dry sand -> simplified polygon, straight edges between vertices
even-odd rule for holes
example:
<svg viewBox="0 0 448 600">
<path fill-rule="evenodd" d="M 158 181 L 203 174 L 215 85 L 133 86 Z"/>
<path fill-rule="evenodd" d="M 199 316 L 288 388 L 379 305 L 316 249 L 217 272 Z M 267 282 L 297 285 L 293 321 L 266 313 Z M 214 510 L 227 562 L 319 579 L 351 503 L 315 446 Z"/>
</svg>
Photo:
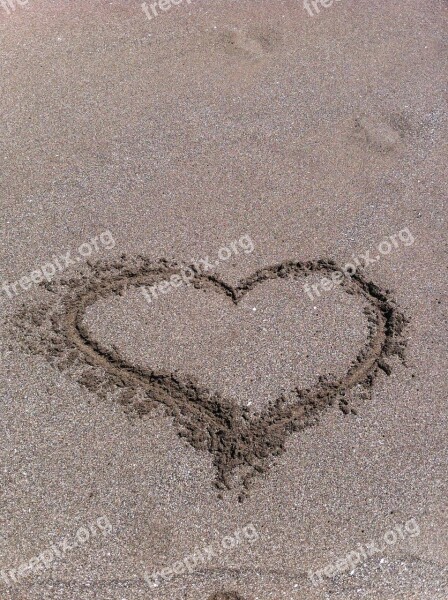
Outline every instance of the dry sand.
<svg viewBox="0 0 448 600">
<path fill-rule="evenodd" d="M 445 2 L 336 2 L 311 17 L 300 1 L 183 1 L 149 20 L 137 1 L 31 1 L 8 12 L 0 3 L 2 59 L 2 278 L 0 296 L 2 328 L 0 600 L 415 600 L 448 599 L 446 347 L 446 108 L 445 103 L 447 7 Z M 142 291 L 206 257 L 214 266 L 147 302 Z M 340 284 L 322 284 L 335 270 L 359 259 L 363 268 Z M 45 265 L 57 272 L 49 284 L 14 283 Z M 168 580 L 153 589 L 143 576 L 164 570 Z M 237 244 L 245 235 L 254 244 L 250 251 Z M 35 557 L 33 570 L 16 571 Z M 324 568 L 328 575 L 309 577 Z"/>
</svg>

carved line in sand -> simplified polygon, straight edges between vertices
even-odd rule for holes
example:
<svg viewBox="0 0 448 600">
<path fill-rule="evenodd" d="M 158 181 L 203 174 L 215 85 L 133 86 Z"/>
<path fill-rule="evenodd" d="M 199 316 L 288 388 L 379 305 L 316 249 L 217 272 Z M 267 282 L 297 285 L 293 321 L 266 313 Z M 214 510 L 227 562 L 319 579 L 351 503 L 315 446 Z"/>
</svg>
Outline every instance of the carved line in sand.
<svg viewBox="0 0 448 600">
<path fill-rule="evenodd" d="M 337 401 L 344 412 L 350 412 L 346 393 L 356 385 L 371 386 L 380 368 L 388 374 L 391 370 L 384 358 L 394 354 L 402 357 L 404 346 L 402 331 L 406 321 L 386 292 L 365 279 L 360 273 L 347 277 L 341 287 L 349 294 L 360 295 L 368 301 L 367 315 L 369 332 L 366 343 L 345 375 L 339 379 L 322 376 L 312 389 L 295 389 L 272 402 L 259 414 L 250 419 L 248 410 L 199 384 L 192 378 L 180 378 L 168 372 L 157 372 L 127 363 L 114 348 L 107 348 L 93 337 L 83 322 L 86 309 L 102 298 L 123 293 L 130 288 L 157 283 L 179 272 L 183 266 L 162 260 L 155 263 L 144 257 L 127 258 L 123 255 L 119 261 L 90 264 L 87 271 L 71 279 L 64 279 L 44 286 L 52 295 L 50 300 L 34 307 L 24 306 L 15 319 L 16 330 L 32 352 L 44 354 L 62 369 L 76 371 L 77 380 L 100 395 L 116 393 L 120 402 L 137 414 L 149 414 L 157 403 L 163 404 L 173 418 L 179 432 L 195 449 L 209 451 L 217 472 L 216 486 L 221 489 L 231 488 L 238 482 L 245 490 L 255 474 L 265 471 L 271 458 L 282 453 L 287 435 L 317 422 L 318 414 Z M 290 261 L 261 269 L 232 288 L 217 277 L 197 272 L 192 284 L 196 287 L 223 294 L 235 305 L 252 289 L 265 281 L 280 278 L 301 278 L 311 274 L 328 275 L 339 269 L 332 260 L 318 260 L 305 262 Z"/>
</svg>

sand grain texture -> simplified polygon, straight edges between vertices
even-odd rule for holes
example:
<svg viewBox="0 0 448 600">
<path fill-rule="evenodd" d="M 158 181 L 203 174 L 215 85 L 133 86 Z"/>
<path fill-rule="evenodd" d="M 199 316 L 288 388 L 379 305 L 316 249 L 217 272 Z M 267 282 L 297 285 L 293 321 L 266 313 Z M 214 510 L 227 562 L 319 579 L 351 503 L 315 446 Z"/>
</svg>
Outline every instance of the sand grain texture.
<svg viewBox="0 0 448 600">
<path fill-rule="evenodd" d="M 185 1 L 148 20 L 138 2 L 31 0 L 8 13 L 0 3 L 2 62 L 1 272 L 0 301 L 2 327 L 0 599 L 10 600 L 355 600 L 444 600 L 448 597 L 446 517 L 447 477 L 447 398 L 446 81 L 447 4 L 441 0 L 398 2 L 340 0 L 311 17 L 300 1 Z M 89 527 L 105 515 L 113 526 L 110 534 L 96 533 L 45 568 L 7 584 L 2 576 L 65 539 L 73 542 L 80 527 Z M 208 256 L 214 271 L 196 274 L 194 285 L 181 287 L 147 304 L 140 289 Z M 5 287 L 69 252 L 73 260 L 47 285 L 31 285 L 8 296 Z M 151 590 L 143 575 L 171 567 L 208 545 L 216 552 L 205 561 Z M 374 540 L 382 550 L 313 586 L 308 572 L 324 568 Z M 354 278 L 310 298 L 303 287 L 358 258 L 362 263 Z M 414 518 L 420 531 L 387 544 L 383 535 Z M 98 247 L 87 258 L 79 249 L 96 236 Z M 254 251 L 245 253 L 236 241 L 250 235 Z M 258 538 L 250 542 L 240 532 L 252 523 Z M 109 230 L 114 246 L 98 243 L 98 235 Z M 226 549 L 222 540 L 237 535 L 241 541 Z M 240 248 L 221 261 L 220 248 Z"/>
</svg>

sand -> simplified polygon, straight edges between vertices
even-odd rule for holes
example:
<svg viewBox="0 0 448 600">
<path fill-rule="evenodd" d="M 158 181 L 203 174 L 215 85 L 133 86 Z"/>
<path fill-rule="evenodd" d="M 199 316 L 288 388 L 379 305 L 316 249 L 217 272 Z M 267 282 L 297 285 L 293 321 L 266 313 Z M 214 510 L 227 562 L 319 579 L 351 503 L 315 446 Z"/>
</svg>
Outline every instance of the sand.
<svg viewBox="0 0 448 600">
<path fill-rule="evenodd" d="M 184 1 L 148 18 L 138 2 L 29 2 L 8 11 L 0 4 L 2 58 L 2 217 L 0 302 L 2 335 L 0 598 L 8 600 L 256 600 L 447 599 L 446 263 L 445 90 L 447 8 L 444 2 L 335 2 L 311 16 L 301 2 Z"/>
</svg>

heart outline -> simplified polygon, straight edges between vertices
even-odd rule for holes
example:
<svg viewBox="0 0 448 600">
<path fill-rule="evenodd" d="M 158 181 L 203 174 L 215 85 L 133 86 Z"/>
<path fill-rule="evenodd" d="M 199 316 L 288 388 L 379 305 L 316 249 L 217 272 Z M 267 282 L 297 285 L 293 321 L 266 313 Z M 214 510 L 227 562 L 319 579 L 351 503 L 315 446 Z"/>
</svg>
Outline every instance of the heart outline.
<svg viewBox="0 0 448 600">
<path fill-rule="evenodd" d="M 179 433 L 197 450 L 207 450 L 212 456 L 217 473 L 215 485 L 222 489 L 233 487 L 231 479 L 237 470 L 240 485 L 245 489 L 256 474 L 265 471 L 270 458 L 283 452 L 286 436 L 314 423 L 319 414 L 356 385 L 371 385 L 379 369 L 391 372 L 384 358 L 393 354 L 402 356 L 405 344 L 402 333 L 406 320 L 387 293 L 368 280 L 359 272 L 346 277 L 341 285 L 348 294 L 359 294 L 368 300 L 369 335 L 366 345 L 344 376 L 333 382 L 322 376 L 317 384 L 310 389 L 294 391 L 297 402 L 291 403 L 281 396 L 267 406 L 257 418 L 248 419 L 248 410 L 210 390 L 188 377 L 180 378 L 171 373 L 141 368 L 126 362 L 115 349 L 106 348 L 92 338 L 83 320 L 86 309 L 100 298 L 120 294 L 132 287 L 152 285 L 181 272 L 182 266 L 162 259 L 156 262 L 141 256 L 129 259 L 123 255 L 120 261 L 89 263 L 90 272 L 80 276 L 44 284 L 45 288 L 53 293 L 56 300 L 48 315 L 49 303 L 34 310 L 25 309 L 16 317 L 22 329 L 27 322 L 29 336 L 35 338 L 36 324 L 46 344 L 46 355 L 56 359 L 65 370 L 63 357 L 74 356 L 89 368 L 102 371 L 108 383 L 104 389 L 144 390 L 147 400 L 133 402 L 125 391 L 123 403 L 131 406 L 138 415 L 151 413 L 155 402 L 163 404 L 173 418 Z M 307 276 L 313 273 L 327 273 L 341 271 L 333 260 L 321 259 L 313 261 L 286 261 L 257 271 L 233 287 L 214 275 L 200 273 L 193 265 L 195 275 L 191 282 L 195 287 L 224 293 L 236 305 L 253 287 L 270 279 Z M 105 392 L 100 382 L 79 381 L 97 393 Z M 342 399 L 343 408 L 348 403 Z"/>
</svg>

